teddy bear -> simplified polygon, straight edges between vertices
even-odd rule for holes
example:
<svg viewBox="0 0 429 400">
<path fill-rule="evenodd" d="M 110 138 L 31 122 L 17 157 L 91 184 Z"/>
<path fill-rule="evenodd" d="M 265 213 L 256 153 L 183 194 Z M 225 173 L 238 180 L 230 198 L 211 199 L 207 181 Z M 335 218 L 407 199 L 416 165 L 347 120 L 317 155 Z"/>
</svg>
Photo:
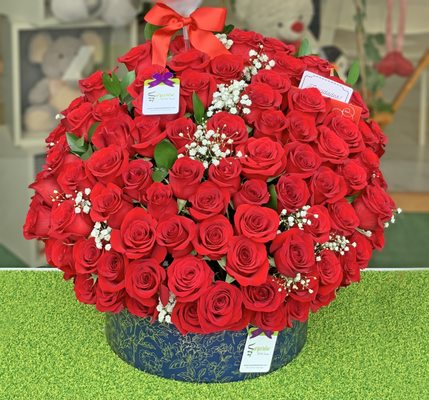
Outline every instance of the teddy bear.
<svg viewBox="0 0 429 400">
<path fill-rule="evenodd" d="M 140 0 L 75 0 L 71 1 L 59 0 L 51 0 L 51 10 L 54 16 L 61 21 L 68 22 L 75 22 L 100 18 L 110 25 L 118 27 L 127 25 L 138 15 Z"/>
<path fill-rule="evenodd" d="M 259 32 L 266 36 L 274 37 L 288 43 L 295 44 L 298 48 L 300 42 L 303 38 L 307 38 L 311 44 L 316 44 L 316 40 L 309 27 L 315 13 L 313 0 L 271 0 L 264 2 L 252 0 L 235 0 L 235 10 L 241 26 L 247 29 Z"/>
<path fill-rule="evenodd" d="M 40 72 L 42 76 L 32 87 L 29 91 L 27 100 L 28 106 L 24 112 L 23 120 L 25 131 L 45 132 L 53 129 L 57 123 L 56 115 L 66 108 L 72 100 L 80 96 L 80 92 L 77 80 L 93 71 L 104 59 L 102 38 L 95 31 L 84 31 L 79 37 L 68 35 L 60 36 L 54 39 L 51 34 L 44 32 L 38 33 L 33 36 L 29 44 L 29 61 L 34 64 L 40 65 Z M 84 64 L 71 69 L 71 65 L 80 63 L 81 60 Z"/>
</svg>

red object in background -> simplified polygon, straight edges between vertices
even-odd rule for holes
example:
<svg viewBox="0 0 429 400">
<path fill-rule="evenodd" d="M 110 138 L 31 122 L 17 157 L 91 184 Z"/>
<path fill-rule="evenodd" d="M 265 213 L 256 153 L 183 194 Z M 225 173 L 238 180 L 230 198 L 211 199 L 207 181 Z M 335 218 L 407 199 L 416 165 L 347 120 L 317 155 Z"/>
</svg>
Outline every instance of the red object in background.
<svg viewBox="0 0 429 400">
<path fill-rule="evenodd" d="M 297 21 L 291 26 L 291 30 L 297 33 L 301 33 L 304 29 L 304 24 L 302 22 L 298 21 Z"/>
</svg>

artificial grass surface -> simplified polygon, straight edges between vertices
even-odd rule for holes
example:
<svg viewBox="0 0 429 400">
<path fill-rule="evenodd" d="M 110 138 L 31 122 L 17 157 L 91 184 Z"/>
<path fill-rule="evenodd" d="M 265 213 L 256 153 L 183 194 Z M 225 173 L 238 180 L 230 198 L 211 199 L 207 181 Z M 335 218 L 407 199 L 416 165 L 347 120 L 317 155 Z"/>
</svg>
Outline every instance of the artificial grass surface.
<svg viewBox="0 0 429 400">
<path fill-rule="evenodd" d="M 388 267 L 392 268 L 415 267 L 429 267 L 429 248 L 428 244 L 429 228 L 429 213 L 414 213 L 408 212 L 398 216 L 395 224 L 390 226 L 385 232 L 385 238 L 386 244 L 382 252 L 375 251 L 369 265 L 371 267 L 385 268 Z"/>
<path fill-rule="evenodd" d="M 180 383 L 151 376 L 134 369 L 123 362 L 111 352 L 104 338 L 104 316 L 90 307 L 78 304 L 74 297 L 70 283 L 64 283 L 59 272 L 0 272 L 0 399 L 123 399 L 142 398 L 146 400 L 157 399 L 301 399 L 428 399 L 429 387 L 429 332 L 427 321 L 429 314 L 429 272 L 364 272 L 362 283 L 341 291 L 333 304 L 315 315 L 310 320 L 308 341 L 302 352 L 294 362 L 276 372 L 251 381 L 237 383 L 203 385 Z"/>
</svg>

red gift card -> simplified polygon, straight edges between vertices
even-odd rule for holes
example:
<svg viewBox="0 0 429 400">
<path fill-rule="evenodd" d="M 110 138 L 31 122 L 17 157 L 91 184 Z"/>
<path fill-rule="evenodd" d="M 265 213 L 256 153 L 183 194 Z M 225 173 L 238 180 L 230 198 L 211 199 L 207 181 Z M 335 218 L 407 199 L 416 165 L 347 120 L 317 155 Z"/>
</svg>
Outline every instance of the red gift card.
<svg viewBox="0 0 429 400">
<path fill-rule="evenodd" d="M 351 119 L 356 123 L 358 123 L 360 119 L 362 108 L 358 106 L 353 105 L 353 104 L 341 102 L 334 99 L 329 99 L 330 109 L 327 111 L 335 111 L 340 113 L 345 117 Z"/>
</svg>

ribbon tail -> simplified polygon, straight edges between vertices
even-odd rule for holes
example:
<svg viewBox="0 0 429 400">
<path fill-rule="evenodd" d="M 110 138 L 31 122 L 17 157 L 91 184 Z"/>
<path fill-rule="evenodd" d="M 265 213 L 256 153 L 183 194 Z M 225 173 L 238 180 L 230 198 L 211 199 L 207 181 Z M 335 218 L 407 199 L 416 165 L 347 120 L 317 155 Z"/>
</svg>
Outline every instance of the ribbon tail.
<svg viewBox="0 0 429 400">
<path fill-rule="evenodd" d="M 192 29 L 191 27 L 189 34 L 191 43 L 193 47 L 207 54 L 212 58 L 217 57 L 215 56 L 230 54 L 230 53 L 213 33 L 211 32 L 198 29 Z"/>
<path fill-rule="evenodd" d="M 177 29 L 173 28 L 173 29 L 167 27 L 158 30 L 153 34 L 152 41 L 152 64 L 157 65 L 164 67 L 166 66 L 167 57 L 170 43 L 171 39 L 173 35 Z"/>
</svg>

